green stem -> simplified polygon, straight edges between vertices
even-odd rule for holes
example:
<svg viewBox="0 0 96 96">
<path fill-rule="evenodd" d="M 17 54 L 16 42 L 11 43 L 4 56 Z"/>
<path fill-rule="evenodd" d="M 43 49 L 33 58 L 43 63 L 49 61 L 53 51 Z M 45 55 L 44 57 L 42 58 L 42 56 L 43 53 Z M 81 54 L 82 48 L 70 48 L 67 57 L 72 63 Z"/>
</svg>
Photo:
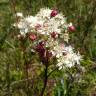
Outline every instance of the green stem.
<svg viewBox="0 0 96 96">
<path fill-rule="evenodd" d="M 10 64 L 8 62 L 6 69 L 6 74 L 7 86 L 7 94 L 5 95 L 10 96 L 11 95 L 10 92 L 10 68 L 9 70 Z"/>
<path fill-rule="evenodd" d="M 44 84 L 42 89 L 41 94 L 40 96 L 43 96 L 47 85 L 48 77 L 47 72 L 48 74 L 48 67 L 47 64 L 45 69 L 44 76 Z"/>
</svg>

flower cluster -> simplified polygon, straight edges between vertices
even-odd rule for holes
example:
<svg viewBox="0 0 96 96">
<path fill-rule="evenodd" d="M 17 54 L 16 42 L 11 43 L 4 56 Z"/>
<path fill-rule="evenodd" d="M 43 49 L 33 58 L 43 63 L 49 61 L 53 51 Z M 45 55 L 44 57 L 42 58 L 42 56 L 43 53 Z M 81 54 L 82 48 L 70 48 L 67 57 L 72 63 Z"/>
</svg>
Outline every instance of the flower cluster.
<svg viewBox="0 0 96 96">
<path fill-rule="evenodd" d="M 20 35 L 22 35 L 24 37 L 29 36 L 29 39 L 34 42 L 38 42 L 39 43 L 34 43 L 35 48 L 33 48 L 38 54 L 42 62 L 45 63 L 47 62 L 54 57 L 56 58 L 57 62 L 56 66 L 60 67 L 58 68 L 60 69 L 65 67 L 63 66 L 70 67 L 71 67 L 75 65 L 75 64 L 79 64 L 81 57 L 79 53 L 75 53 L 73 48 L 71 47 L 73 46 L 66 45 L 64 42 L 68 43 L 69 37 L 69 32 L 71 31 L 75 31 L 75 27 L 70 22 L 68 25 L 66 18 L 62 13 L 58 13 L 57 9 L 51 10 L 47 8 L 43 8 L 34 16 L 28 16 L 24 17 L 22 13 L 18 13 L 16 14 L 19 19 L 14 25 L 16 27 L 20 30 Z"/>
</svg>

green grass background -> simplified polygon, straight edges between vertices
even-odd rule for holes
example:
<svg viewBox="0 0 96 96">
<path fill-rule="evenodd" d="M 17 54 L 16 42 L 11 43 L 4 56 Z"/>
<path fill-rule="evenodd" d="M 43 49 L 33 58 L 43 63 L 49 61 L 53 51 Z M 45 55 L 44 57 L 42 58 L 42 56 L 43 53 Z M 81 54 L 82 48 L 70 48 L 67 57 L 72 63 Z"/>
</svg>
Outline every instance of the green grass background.
<svg viewBox="0 0 96 96">
<path fill-rule="evenodd" d="M 73 22 L 73 23 L 76 27 L 76 32 L 70 34 L 70 44 L 73 44 L 76 49 L 80 51 L 80 53 L 85 56 L 83 56 L 84 59 L 81 64 L 85 67 L 86 71 L 83 75 L 82 77 L 82 81 L 80 83 L 72 82 L 70 86 L 70 82 L 69 84 L 69 88 L 65 89 L 64 88 L 65 85 L 62 85 L 62 83 L 58 83 L 51 93 L 51 95 L 46 95 L 45 93 L 45 96 L 94 96 L 96 88 L 96 1 L 94 0 L 0 0 L 0 96 L 28 96 L 25 94 L 29 93 L 29 96 L 39 96 L 35 94 L 40 90 L 41 83 L 35 83 L 39 81 L 38 80 L 37 78 L 34 82 L 36 86 L 31 86 L 30 90 L 28 92 L 27 90 L 27 86 L 25 86 L 25 80 L 24 82 L 16 83 L 15 85 L 14 81 L 19 81 L 23 79 L 24 77 L 23 66 L 24 68 L 24 60 L 23 55 L 19 48 L 18 47 L 19 45 L 17 39 L 16 41 L 16 36 L 18 32 L 18 30 L 14 30 L 12 26 L 16 19 L 14 15 L 15 15 L 16 12 L 23 12 L 23 14 L 28 15 L 26 14 L 34 15 L 38 12 L 40 8 L 47 7 L 52 8 L 56 8 L 61 12 L 62 12 L 67 16 L 68 20 L 68 22 Z M 34 75 L 38 74 L 38 70 L 36 73 L 32 73 L 34 77 Z M 57 76 L 61 74 L 62 73 L 57 73 L 56 72 Z M 65 90 L 67 91 L 65 95 L 64 94 Z"/>
</svg>

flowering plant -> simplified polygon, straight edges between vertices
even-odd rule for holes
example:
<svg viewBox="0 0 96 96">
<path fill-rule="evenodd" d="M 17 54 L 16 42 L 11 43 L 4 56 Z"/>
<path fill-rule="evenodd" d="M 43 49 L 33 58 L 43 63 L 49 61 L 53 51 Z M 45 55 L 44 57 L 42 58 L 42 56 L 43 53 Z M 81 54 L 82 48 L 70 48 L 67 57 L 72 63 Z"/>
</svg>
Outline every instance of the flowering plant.
<svg viewBox="0 0 96 96">
<path fill-rule="evenodd" d="M 62 13 L 58 13 L 56 9 L 52 10 L 46 8 L 42 8 L 35 16 L 30 16 L 24 17 L 22 13 L 17 13 L 17 15 L 19 18 L 18 22 L 14 24 L 19 30 L 20 28 L 20 35 L 24 37 L 29 37 L 29 39 L 33 42 L 35 47 L 31 48 L 38 53 L 43 62 L 46 62 L 46 59 L 52 59 L 52 57 L 56 57 L 57 61 L 57 67 L 58 65 L 60 70 L 63 66 L 62 65 L 69 67 L 71 67 L 75 65 L 75 64 L 79 64 L 79 59 L 80 61 L 81 57 L 79 54 L 75 53 L 73 48 L 72 47 L 65 44 L 64 42 L 67 42 L 68 44 L 69 36 L 69 31 L 74 31 L 75 29 L 75 27 L 71 24 L 73 23 L 68 24 L 66 20 L 66 18 Z M 37 42 L 39 43 L 36 43 Z"/>
<path fill-rule="evenodd" d="M 16 27 L 20 30 L 20 32 L 18 36 L 19 38 L 27 40 L 27 39 L 31 41 L 33 43 L 29 43 L 33 45 L 31 45 L 31 52 L 33 52 L 37 54 L 40 60 L 39 62 L 41 62 L 46 67 L 45 70 L 45 80 L 44 87 L 41 93 L 41 96 L 43 96 L 45 85 L 46 87 L 46 84 L 48 76 L 47 72 L 50 65 L 52 65 L 52 61 L 54 63 L 55 61 L 55 66 L 60 70 L 65 68 L 68 67 L 70 68 L 76 64 L 80 64 L 81 57 L 79 53 L 74 52 L 74 48 L 70 45 L 68 45 L 69 36 L 69 32 L 71 31 L 75 31 L 75 27 L 70 23 L 68 24 L 66 19 L 67 19 L 62 13 L 58 13 L 57 9 L 51 10 L 47 8 L 43 8 L 34 16 L 28 16 L 24 17 L 22 13 L 18 13 L 16 14 L 18 18 L 17 22 L 13 25 Z"/>
</svg>

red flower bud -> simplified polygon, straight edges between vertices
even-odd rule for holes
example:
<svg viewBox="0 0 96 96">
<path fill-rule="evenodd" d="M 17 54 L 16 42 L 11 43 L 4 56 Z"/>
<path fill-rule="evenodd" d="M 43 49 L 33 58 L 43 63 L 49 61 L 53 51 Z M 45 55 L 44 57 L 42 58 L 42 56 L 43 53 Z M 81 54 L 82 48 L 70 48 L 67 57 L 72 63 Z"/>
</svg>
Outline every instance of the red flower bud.
<svg viewBox="0 0 96 96">
<path fill-rule="evenodd" d="M 51 35 L 52 38 L 57 39 L 55 38 L 59 35 L 55 32 L 52 32 Z"/>
<path fill-rule="evenodd" d="M 36 40 L 37 36 L 34 34 L 30 34 L 29 37 L 29 39 L 33 41 Z"/>
<path fill-rule="evenodd" d="M 50 17 L 54 17 L 58 14 L 57 10 L 52 10 L 51 15 L 50 13 Z"/>
<path fill-rule="evenodd" d="M 72 32 L 76 30 L 76 29 L 73 25 L 68 27 L 69 31 L 73 31 Z"/>
<path fill-rule="evenodd" d="M 45 50 L 45 46 L 44 48 L 45 43 L 46 42 L 43 41 L 39 42 L 39 43 L 35 48 L 35 50 L 39 53 L 40 57 L 42 54 L 44 57 Z"/>
</svg>

